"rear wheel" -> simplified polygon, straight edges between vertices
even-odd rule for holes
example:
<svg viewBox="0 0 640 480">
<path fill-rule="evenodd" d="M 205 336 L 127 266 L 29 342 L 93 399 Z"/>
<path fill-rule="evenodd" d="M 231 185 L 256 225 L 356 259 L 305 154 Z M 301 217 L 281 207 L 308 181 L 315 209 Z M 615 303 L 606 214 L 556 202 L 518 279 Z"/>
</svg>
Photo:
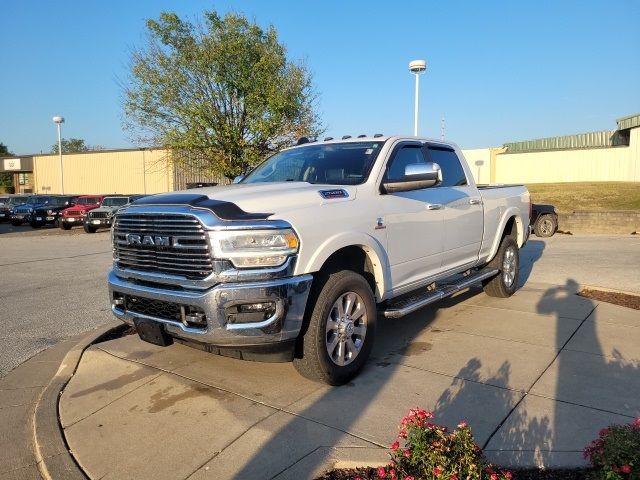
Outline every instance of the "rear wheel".
<svg viewBox="0 0 640 480">
<path fill-rule="evenodd" d="M 294 363 L 295 368 L 305 377 L 332 385 L 341 385 L 355 377 L 366 361 L 373 345 L 376 322 L 376 304 L 371 288 L 363 276 L 353 271 L 344 270 L 328 275 L 324 280 L 321 286 L 310 300 L 308 308 L 309 321 L 306 331 L 301 339 L 302 344 Z"/>
<path fill-rule="evenodd" d="M 509 297 L 516 292 L 519 274 L 519 253 L 518 246 L 515 240 L 509 236 L 505 236 L 502 241 L 495 257 L 488 265 L 488 267 L 499 268 L 499 274 L 483 283 L 485 293 L 490 296 L 504 298 Z"/>
<path fill-rule="evenodd" d="M 551 237 L 555 232 L 557 228 L 557 220 L 554 215 L 548 214 L 544 214 L 539 217 L 536 222 L 534 228 L 534 233 L 539 237 Z"/>
</svg>

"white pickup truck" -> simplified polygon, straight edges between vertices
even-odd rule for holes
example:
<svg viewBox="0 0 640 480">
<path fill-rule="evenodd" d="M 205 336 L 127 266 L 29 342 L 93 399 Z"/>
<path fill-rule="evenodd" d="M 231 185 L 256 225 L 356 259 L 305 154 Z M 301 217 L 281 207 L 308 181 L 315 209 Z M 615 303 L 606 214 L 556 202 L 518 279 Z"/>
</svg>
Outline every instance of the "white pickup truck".
<svg viewBox="0 0 640 480">
<path fill-rule="evenodd" d="M 397 318 L 480 282 L 489 296 L 510 297 L 518 287 L 519 249 L 528 240 L 531 203 L 524 186 L 477 186 L 459 148 L 453 143 L 420 138 L 378 136 L 301 143 L 271 156 L 236 184 L 146 197 L 117 212 L 112 229 L 114 261 L 108 280 L 113 314 L 136 327 L 141 339 L 164 346 L 176 341 L 215 353 L 248 360 L 293 361 L 301 375 L 334 385 L 344 384 L 357 374 L 369 356 L 374 340 L 377 316 Z"/>
</svg>

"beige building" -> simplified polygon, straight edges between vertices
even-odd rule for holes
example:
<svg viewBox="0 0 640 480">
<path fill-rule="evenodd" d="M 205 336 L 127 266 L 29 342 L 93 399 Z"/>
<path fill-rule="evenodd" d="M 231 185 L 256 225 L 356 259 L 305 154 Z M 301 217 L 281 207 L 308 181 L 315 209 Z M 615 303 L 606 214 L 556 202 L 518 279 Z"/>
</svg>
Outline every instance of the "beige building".
<svg viewBox="0 0 640 480">
<path fill-rule="evenodd" d="M 599 181 L 640 182 L 640 113 L 619 119 L 615 130 L 540 139 L 505 144 L 501 147 L 462 150 L 477 182 L 481 184 L 494 183 L 541 183 Z M 63 179 L 65 194 L 149 194 L 173 191 L 200 184 L 223 184 L 229 182 L 225 178 L 207 175 L 203 160 L 175 163 L 167 150 L 145 149 L 109 150 L 62 154 L 62 177 L 61 179 L 60 157 L 56 154 L 24 156 L 0 159 L 0 171 L 13 173 L 15 191 L 19 193 L 61 194 Z"/>
</svg>

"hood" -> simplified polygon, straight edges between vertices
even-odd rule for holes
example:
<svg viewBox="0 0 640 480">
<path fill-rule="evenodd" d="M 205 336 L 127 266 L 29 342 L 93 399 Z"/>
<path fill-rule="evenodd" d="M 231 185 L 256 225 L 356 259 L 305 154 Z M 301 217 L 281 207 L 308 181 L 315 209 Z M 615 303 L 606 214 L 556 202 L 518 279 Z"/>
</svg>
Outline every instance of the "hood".
<svg viewBox="0 0 640 480">
<path fill-rule="evenodd" d="M 328 185 L 324 184 L 312 184 L 305 182 L 279 182 L 275 183 L 233 184 L 225 186 L 208 187 L 175 192 L 176 194 L 205 195 L 214 200 L 233 203 L 246 212 L 251 213 L 271 213 L 275 218 L 288 211 L 295 210 L 332 203 L 353 201 L 356 197 L 357 191 L 357 186 Z M 148 197 L 147 203 L 153 203 L 153 197 Z"/>
</svg>

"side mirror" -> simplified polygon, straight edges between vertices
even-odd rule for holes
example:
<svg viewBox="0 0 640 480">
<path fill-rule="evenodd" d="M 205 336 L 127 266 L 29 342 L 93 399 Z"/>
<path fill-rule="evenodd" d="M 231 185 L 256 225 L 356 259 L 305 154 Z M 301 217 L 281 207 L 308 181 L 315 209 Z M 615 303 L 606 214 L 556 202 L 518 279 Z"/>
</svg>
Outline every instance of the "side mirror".
<svg viewBox="0 0 640 480">
<path fill-rule="evenodd" d="M 393 193 L 409 191 L 427 188 L 440 184 L 442 179 L 440 166 L 436 163 L 430 162 L 425 163 L 410 164 L 405 167 L 405 172 L 402 179 L 390 182 L 386 180 L 382 185 L 384 193 Z"/>
<path fill-rule="evenodd" d="M 245 175 L 239 175 L 234 178 L 233 183 L 234 184 L 240 183 L 245 177 Z"/>
</svg>

